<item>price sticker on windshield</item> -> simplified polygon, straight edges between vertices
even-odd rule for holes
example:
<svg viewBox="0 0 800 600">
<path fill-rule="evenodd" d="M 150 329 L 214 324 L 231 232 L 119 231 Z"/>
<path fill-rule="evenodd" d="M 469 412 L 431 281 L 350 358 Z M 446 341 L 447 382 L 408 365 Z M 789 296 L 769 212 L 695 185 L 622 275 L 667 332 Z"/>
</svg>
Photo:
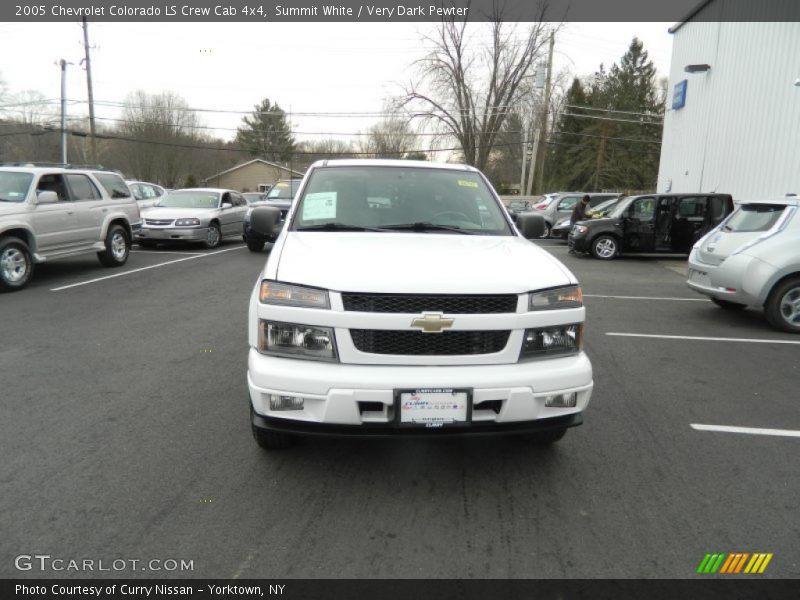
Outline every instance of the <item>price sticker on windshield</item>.
<svg viewBox="0 0 800 600">
<path fill-rule="evenodd" d="M 336 218 L 337 192 L 319 192 L 306 194 L 303 201 L 303 209 L 302 216 L 303 220 L 310 220 L 331 219 Z"/>
<path fill-rule="evenodd" d="M 475 181 L 463 180 L 458 180 L 457 182 L 459 186 L 464 187 L 473 188 L 477 189 L 479 184 Z"/>
</svg>

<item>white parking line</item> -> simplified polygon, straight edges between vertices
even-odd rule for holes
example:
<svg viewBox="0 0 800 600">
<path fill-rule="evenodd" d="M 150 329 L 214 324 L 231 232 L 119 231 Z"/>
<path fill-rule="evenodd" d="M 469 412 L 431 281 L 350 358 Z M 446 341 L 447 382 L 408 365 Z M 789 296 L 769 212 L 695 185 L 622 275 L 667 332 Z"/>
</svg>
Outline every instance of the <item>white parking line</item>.
<svg viewBox="0 0 800 600">
<path fill-rule="evenodd" d="M 632 296 L 608 295 L 582 294 L 584 297 L 593 298 L 619 299 L 632 300 L 648 300 L 671 301 L 685 301 L 704 302 L 708 302 L 708 300 L 703 298 L 672 297 L 654 297 Z"/>
<path fill-rule="evenodd" d="M 712 341 L 735 342 L 773 344 L 781 344 L 800 345 L 800 341 L 789 340 L 769 339 L 737 338 L 713 337 L 691 336 L 660 335 L 656 334 L 647 334 L 608 332 L 605 334 L 609 336 L 666 339 L 702 341 Z"/>
<path fill-rule="evenodd" d="M 49 291 L 59 291 L 90 284 L 110 279 L 124 276 L 151 269 L 157 268 L 190 260 L 196 259 L 245 248 L 245 246 L 237 246 L 237 247 L 225 249 L 213 252 L 190 256 L 183 258 L 156 264 L 106 276 L 93 279 L 81 282 L 53 288 Z"/>
<path fill-rule="evenodd" d="M 178 254 L 186 256 L 191 255 L 203 255 L 207 253 L 195 252 L 190 252 L 170 251 L 148 250 L 142 250 L 138 249 L 136 250 L 131 250 L 131 252 L 138 253 L 168 254 Z"/>
<path fill-rule="evenodd" d="M 718 432 L 737 433 L 755 435 L 777 436 L 782 437 L 800 437 L 800 431 L 794 430 L 759 428 L 699 424 L 689 424 L 694 429 L 700 431 L 709 431 Z"/>
</svg>

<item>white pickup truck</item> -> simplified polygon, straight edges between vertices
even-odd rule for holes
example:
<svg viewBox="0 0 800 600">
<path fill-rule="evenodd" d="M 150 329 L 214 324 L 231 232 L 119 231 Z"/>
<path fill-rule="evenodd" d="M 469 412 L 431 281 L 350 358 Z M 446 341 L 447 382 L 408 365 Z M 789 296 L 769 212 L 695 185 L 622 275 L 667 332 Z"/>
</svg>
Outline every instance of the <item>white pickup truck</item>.
<svg viewBox="0 0 800 600">
<path fill-rule="evenodd" d="M 485 176 L 473 167 L 398 160 L 339 160 L 315 162 L 304 178 L 283 229 L 254 288 L 249 307 L 249 354 L 247 378 L 253 435 L 260 446 L 270 449 L 287 447 L 297 435 L 444 435 L 526 433 L 539 443 L 554 443 L 572 426 L 579 425 L 593 389 L 592 367 L 583 350 L 584 305 L 578 281 L 563 264 L 528 240 L 541 236 L 544 224 L 538 215 L 520 215 L 515 227 Z M 281 218 L 275 208 L 255 208 L 250 218 L 253 229 L 267 235 Z"/>
</svg>

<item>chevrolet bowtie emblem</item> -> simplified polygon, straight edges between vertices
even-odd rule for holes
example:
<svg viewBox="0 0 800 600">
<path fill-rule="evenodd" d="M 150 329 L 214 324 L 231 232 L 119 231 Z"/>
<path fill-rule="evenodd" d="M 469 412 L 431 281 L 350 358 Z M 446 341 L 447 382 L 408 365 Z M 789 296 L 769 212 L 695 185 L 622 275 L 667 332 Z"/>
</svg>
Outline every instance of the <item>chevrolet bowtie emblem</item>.
<svg viewBox="0 0 800 600">
<path fill-rule="evenodd" d="M 451 327 L 454 321 L 452 318 L 444 318 L 442 314 L 424 313 L 423 317 L 412 320 L 411 327 L 421 328 L 423 333 L 441 333 L 443 330 Z"/>
</svg>

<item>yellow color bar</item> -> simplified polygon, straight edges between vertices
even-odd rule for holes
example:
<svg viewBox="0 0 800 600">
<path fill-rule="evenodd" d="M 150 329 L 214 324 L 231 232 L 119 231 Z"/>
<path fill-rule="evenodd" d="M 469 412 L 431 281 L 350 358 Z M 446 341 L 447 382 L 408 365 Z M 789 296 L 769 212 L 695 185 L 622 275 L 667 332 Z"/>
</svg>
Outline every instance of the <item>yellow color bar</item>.
<svg viewBox="0 0 800 600">
<path fill-rule="evenodd" d="M 763 563 L 761 565 L 758 572 L 759 574 L 763 573 L 773 556 L 773 553 L 767 553 Z"/>
<path fill-rule="evenodd" d="M 758 565 L 763 559 L 763 554 L 758 553 L 754 553 L 751 558 L 744 571 L 745 574 L 749 574 L 753 572 L 757 569 Z"/>
</svg>

